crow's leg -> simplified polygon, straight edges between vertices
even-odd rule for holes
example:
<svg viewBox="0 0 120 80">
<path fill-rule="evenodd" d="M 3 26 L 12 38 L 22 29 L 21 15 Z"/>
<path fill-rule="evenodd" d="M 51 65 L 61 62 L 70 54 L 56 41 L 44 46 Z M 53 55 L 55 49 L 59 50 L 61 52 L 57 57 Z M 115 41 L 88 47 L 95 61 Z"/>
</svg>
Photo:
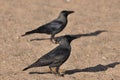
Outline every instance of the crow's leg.
<svg viewBox="0 0 120 80">
<path fill-rule="evenodd" d="M 51 34 L 51 38 L 50 39 L 52 43 L 55 43 L 54 38 L 55 34 Z"/>
<path fill-rule="evenodd" d="M 52 71 L 52 67 L 49 67 L 51 73 L 56 74 L 56 71 L 55 73 L 53 69 Z"/>
<path fill-rule="evenodd" d="M 57 67 L 56 70 L 57 75 L 60 76 L 64 77 L 64 74 L 60 74 L 59 69 L 59 67 Z"/>
</svg>

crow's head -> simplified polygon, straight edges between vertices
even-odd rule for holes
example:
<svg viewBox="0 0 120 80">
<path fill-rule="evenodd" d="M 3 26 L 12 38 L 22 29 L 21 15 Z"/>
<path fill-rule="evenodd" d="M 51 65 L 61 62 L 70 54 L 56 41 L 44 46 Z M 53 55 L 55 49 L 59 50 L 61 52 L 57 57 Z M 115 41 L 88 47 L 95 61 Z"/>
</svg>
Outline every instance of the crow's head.
<svg viewBox="0 0 120 80">
<path fill-rule="evenodd" d="M 64 35 L 66 36 L 62 36 L 55 38 L 55 42 L 58 43 L 64 42 L 62 43 L 66 42 L 71 43 L 71 41 L 78 38 L 78 36 L 68 35 Z"/>
<path fill-rule="evenodd" d="M 63 10 L 62 12 L 61 10 L 61 14 L 65 15 L 63 16 L 68 16 L 70 14 L 75 12 L 73 11 Z"/>
</svg>

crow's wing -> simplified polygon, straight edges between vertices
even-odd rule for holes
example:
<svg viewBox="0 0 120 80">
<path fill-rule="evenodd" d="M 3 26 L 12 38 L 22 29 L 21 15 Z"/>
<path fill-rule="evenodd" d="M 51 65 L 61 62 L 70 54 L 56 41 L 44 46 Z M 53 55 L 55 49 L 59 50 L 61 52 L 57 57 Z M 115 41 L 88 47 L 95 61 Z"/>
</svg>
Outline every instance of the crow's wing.
<svg viewBox="0 0 120 80">
<path fill-rule="evenodd" d="M 64 47 L 59 46 L 57 47 L 46 54 L 42 56 L 42 57 L 32 64 L 23 70 L 26 70 L 33 67 L 47 66 L 57 66 L 65 62 L 69 56 L 71 50 L 63 48 Z"/>
<path fill-rule="evenodd" d="M 38 28 L 36 29 L 40 32 L 43 33 L 52 34 L 54 30 L 55 31 L 58 30 L 64 25 L 63 22 L 54 20 L 54 21 L 51 22 L 41 26 Z"/>
<path fill-rule="evenodd" d="M 64 47 L 59 46 L 57 47 L 51 51 L 47 54 L 43 56 L 44 59 L 45 56 L 49 56 L 49 59 L 47 59 L 53 61 L 48 65 L 53 66 L 57 66 L 65 62 L 68 58 L 70 54 L 71 50 L 71 49 L 64 48 Z"/>
<path fill-rule="evenodd" d="M 57 47 L 48 53 L 44 55 L 39 59 L 35 62 L 29 66 L 23 69 L 23 71 L 24 71 L 30 68 L 34 67 L 47 66 L 51 66 L 55 67 L 60 65 L 66 61 L 69 56 L 70 52 L 70 50 L 68 49 L 66 49 L 60 46 Z"/>
<path fill-rule="evenodd" d="M 35 64 L 39 64 L 41 66 L 45 66 L 49 65 L 53 63 L 57 60 L 60 61 L 62 59 L 63 60 L 68 57 L 66 56 L 69 56 L 70 50 L 63 48 L 60 46 L 57 47 L 46 54 L 44 55 L 39 59 L 35 62 Z"/>
<path fill-rule="evenodd" d="M 60 50 L 59 53 L 56 54 L 54 58 L 54 60 L 52 64 L 50 64 L 50 66 L 55 67 L 55 66 L 59 66 L 65 62 L 68 58 L 70 54 L 71 50 L 63 48 L 63 49 Z"/>
</svg>

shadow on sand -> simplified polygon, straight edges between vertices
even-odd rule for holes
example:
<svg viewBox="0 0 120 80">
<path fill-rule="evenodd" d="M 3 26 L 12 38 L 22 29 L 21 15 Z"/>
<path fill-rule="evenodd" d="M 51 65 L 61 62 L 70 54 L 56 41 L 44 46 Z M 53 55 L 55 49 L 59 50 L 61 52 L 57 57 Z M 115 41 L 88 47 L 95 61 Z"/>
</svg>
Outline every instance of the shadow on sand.
<svg viewBox="0 0 120 80">
<path fill-rule="evenodd" d="M 97 30 L 97 31 L 89 33 L 84 34 L 80 34 L 70 35 L 71 36 L 75 36 L 79 38 L 82 37 L 95 36 L 96 36 L 103 32 L 107 32 L 107 30 Z M 46 40 L 50 40 L 50 38 L 36 38 L 34 39 L 29 40 L 31 41 L 35 41 Z M 55 39 L 58 38 L 63 37 L 61 36 L 57 37 L 55 37 Z M 64 36 L 64 35 L 63 34 L 63 36 Z"/>
<path fill-rule="evenodd" d="M 110 68 L 114 68 L 116 65 L 120 64 L 120 62 L 116 62 L 112 63 L 105 65 L 98 64 L 98 65 L 92 67 L 88 67 L 83 69 L 77 69 L 67 70 L 66 69 L 65 74 L 69 74 L 69 75 L 80 72 L 96 72 L 105 71 Z"/>
<path fill-rule="evenodd" d="M 78 69 L 66 70 L 64 73 L 64 75 L 68 74 L 69 75 L 76 73 L 83 72 L 96 72 L 105 71 L 110 68 L 114 68 L 115 66 L 120 64 L 120 62 L 115 62 L 113 63 L 112 63 L 105 65 L 98 64 L 98 65 L 92 67 L 88 67 L 83 69 Z M 50 74 L 52 72 L 31 72 L 28 74 Z"/>
</svg>

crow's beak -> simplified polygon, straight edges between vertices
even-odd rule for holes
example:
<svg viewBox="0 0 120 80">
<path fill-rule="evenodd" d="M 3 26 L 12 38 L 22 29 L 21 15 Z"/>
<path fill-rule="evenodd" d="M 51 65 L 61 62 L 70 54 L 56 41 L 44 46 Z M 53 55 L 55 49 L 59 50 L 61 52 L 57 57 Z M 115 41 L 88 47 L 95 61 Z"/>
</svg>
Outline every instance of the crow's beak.
<svg viewBox="0 0 120 80">
<path fill-rule="evenodd" d="M 81 37 L 82 36 L 76 35 L 71 35 L 71 39 L 73 40 Z"/>
<path fill-rule="evenodd" d="M 74 11 L 68 11 L 68 14 L 74 13 Z"/>
</svg>

